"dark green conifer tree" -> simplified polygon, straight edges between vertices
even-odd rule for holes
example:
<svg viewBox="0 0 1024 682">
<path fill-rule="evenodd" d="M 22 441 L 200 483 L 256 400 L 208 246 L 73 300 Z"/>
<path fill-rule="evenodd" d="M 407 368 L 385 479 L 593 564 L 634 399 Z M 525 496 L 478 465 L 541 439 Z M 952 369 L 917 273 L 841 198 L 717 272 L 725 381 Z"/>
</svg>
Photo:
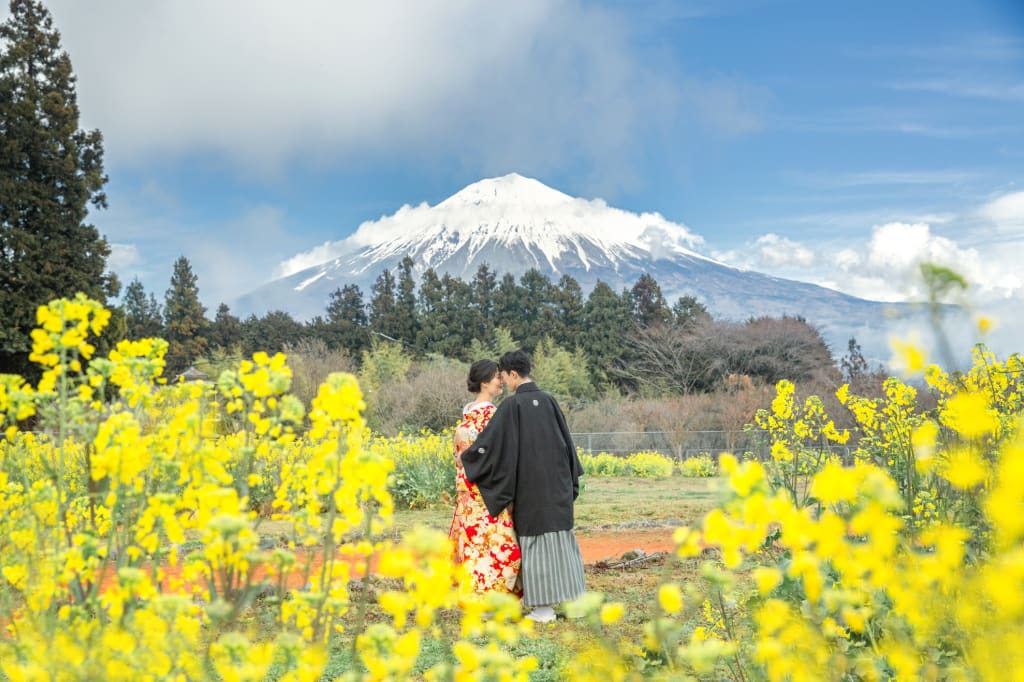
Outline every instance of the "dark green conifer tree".
<svg viewBox="0 0 1024 682">
<path fill-rule="evenodd" d="M 631 313 L 636 324 L 641 327 L 647 327 L 664 324 L 670 321 L 672 317 L 672 312 L 667 305 L 659 284 L 650 274 L 644 272 L 636 282 L 630 291 Z"/>
<path fill-rule="evenodd" d="M 553 288 L 549 279 L 536 268 L 530 268 L 520 279 L 520 305 L 521 317 L 517 325 L 512 328 L 522 340 L 524 349 L 530 352 L 534 351 L 544 336 L 549 335 L 550 331 L 550 325 L 554 323 L 551 315 L 544 312 L 552 307 L 553 299 Z"/>
<path fill-rule="evenodd" d="M 415 348 L 420 355 L 436 352 L 436 347 L 445 336 L 449 333 L 444 318 L 444 290 L 441 280 L 432 268 L 428 268 L 421 277 L 418 298 L 419 324 L 417 332 Z"/>
<path fill-rule="evenodd" d="M 27 358 L 31 345 L 29 333 L 35 322 L 35 308 L 55 298 L 70 297 L 80 291 L 103 302 L 119 293 L 117 278 L 106 272 L 106 261 L 111 249 L 88 219 L 88 207 L 105 208 L 102 136 L 98 130 L 80 130 L 75 80 L 69 55 L 61 48 L 60 35 L 48 10 L 38 0 L 11 0 L 9 18 L 0 25 L 0 372 L 36 375 Z"/>
<path fill-rule="evenodd" d="M 583 332 L 582 319 L 584 303 L 582 289 L 576 280 L 569 275 L 563 275 L 557 285 L 553 286 L 551 291 L 552 297 L 551 305 L 545 309 L 546 320 L 544 326 L 550 330 L 549 335 L 560 345 L 567 349 L 581 348 Z"/>
<path fill-rule="evenodd" d="M 584 307 L 582 316 L 583 326 L 586 332 L 582 337 L 581 345 L 589 360 L 596 385 L 612 385 L 621 386 L 622 376 L 621 372 L 627 352 L 626 342 L 627 334 L 632 326 L 628 292 L 621 296 L 617 295 L 608 284 L 599 280 L 590 294 Z"/>
<path fill-rule="evenodd" d="M 700 302 L 693 295 L 685 295 L 678 298 L 672 307 L 672 311 L 673 323 L 678 327 L 684 329 L 689 329 L 698 324 L 709 323 L 712 319 L 705 305 Z"/>
<path fill-rule="evenodd" d="M 164 309 L 164 335 L 169 345 L 166 357 L 166 366 L 165 375 L 171 380 L 205 354 L 207 350 L 207 340 L 206 336 L 208 322 L 205 317 L 205 308 L 200 302 L 197 276 L 193 273 L 189 260 L 182 255 L 175 261 L 169 287 L 166 291 Z"/>
<path fill-rule="evenodd" d="M 415 347 L 416 340 L 419 328 L 419 314 L 417 306 L 416 283 L 412 273 L 415 262 L 407 255 L 400 263 L 397 281 L 397 289 L 395 305 L 395 321 L 394 338 L 401 340 L 406 348 Z"/>
<path fill-rule="evenodd" d="M 152 292 L 147 296 L 143 285 L 139 279 L 135 278 L 125 289 L 123 297 L 123 304 L 127 338 L 135 340 L 144 338 L 163 337 L 163 314 L 161 306 Z"/>
<path fill-rule="evenodd" d="M 362 292 L 358 285 L 349 284 L 331 293 L 327 310 L 326 331 L 328 336 L 324 339 L 330 348 L 344 349 L 353 357 L 358 357 L 369 345 L 370 328 Z"/>
<path fill-rule="evenodd" d="M 267 313 L 261 317 L 251 316 L 240 324 L 241 345 L 245 355 L 250 356 L 256 352 L 261 351 L 272 355 L 286 350 L 308 334 L 306 327 L 285 311 L 275 310 Z"/>
<path fill-rule="evenodd" d="M 474 303 L 473 286 L 459 278 L 446 274 L 441 278 L 442 292 L 441 327 L 448 331 L 435 346 L 433 351 L 445 357 L 469 360 L 468 350 L 472 339 L 480 336 L 484 327 L 483 319 Z"/>
<path fill-rule="evenodd" d="M 212 346 L 225 350 L 230 349 L 241 344 L 242 340 L 242 323 L 240 319 L 231 313 L 228 305 L 222 302 L 219 306 L 214 319 L 209 329 L 209 338 Z"/>
<path fill-rule="evenodd" d="M 372 287 L 372 295 L 369 307 L 368 321 L 371 330 L 385 339 L 397 341 L 401 333 L 399 313 L 396 298 L 396 280 L 390 271 L 385 269 L 379 274 Z"/>
<path fill-rule="evenodd" d="M 474 335 L 483 343 L 487 343 L 493 338 L 494 328 L 494 296 L 497 286 L 497 277 L 487 264 L 481 264 L 478 268 L 471 283 L 473 298 L 473 304 L 479 315 L 479 319 L 482 326 Z"/>
</svg>

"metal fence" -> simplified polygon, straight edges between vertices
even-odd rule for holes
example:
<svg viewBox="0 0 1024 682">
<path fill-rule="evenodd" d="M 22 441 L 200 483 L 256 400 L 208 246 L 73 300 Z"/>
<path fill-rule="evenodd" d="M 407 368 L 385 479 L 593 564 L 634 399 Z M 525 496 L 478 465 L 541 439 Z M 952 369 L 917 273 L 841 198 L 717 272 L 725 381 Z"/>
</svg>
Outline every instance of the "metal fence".
<svg viewBox="0 0 1024 682">
<path fill-rule="evenodd" d="M 746 455 L 762 460 L 770 459 L 770 447 L 763 433 L 740 431 L 682 431 L 678 432 L 606 432 L 572 433 L 576 447 L 590 454 L 607 453 L 625 456 L 638 452 L 656 452 L 680 461 L 699 455 L 709 455 L 716 458 L 720 453 L 727 452 L 739 457 Z M 845 462 L 850 460 L 852 451 L 849 445 L 837 445 L 833 443 L 822 443 L 819 449 L 839 455 Z"/>
</svg>

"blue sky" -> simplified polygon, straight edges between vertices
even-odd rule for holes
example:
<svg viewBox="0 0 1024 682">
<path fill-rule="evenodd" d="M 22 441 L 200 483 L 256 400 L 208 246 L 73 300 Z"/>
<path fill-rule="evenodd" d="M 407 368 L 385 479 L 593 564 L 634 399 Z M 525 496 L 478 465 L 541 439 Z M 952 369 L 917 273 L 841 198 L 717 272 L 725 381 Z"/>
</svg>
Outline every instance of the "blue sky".
<svg viewBox="0 0 1024 682">
<path fill-rule="evenodd" d="M 819 283 L 872 299 L 901 300 L 920 292 L 910 273 L 922 258 L 952 264 L 972 280 L 974 301 L 1011 317 L 1024 301 L 1024 65 L 1024 4 L 1017 0 L 677 1 L 375 2 L 182 0 L 172 3 L 49 1 L 78 76 L 83 125 L 102 129 L 106 141 L 109 207 L 93 220 L 116 248 L 111 264 L 126 283 L 136 276 L 162 299 L 176 256 L 190 257 L 207 307 L 231 300 L 280 273 L 280 263 L 408 204 L 436 203 L 478 179 L 517 172 L 569 193 L 632 211 L 654 211 L 704 237 L 704 253 L 737 266 Z"/>
</svg>

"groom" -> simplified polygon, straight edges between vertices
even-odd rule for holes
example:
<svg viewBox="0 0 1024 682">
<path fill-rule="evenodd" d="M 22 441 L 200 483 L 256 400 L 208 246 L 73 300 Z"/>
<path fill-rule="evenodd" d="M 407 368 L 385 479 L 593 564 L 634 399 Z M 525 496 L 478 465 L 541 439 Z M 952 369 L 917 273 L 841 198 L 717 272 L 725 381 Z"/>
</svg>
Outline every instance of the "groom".
<svg viewBox="0 0 1024 682">
<path fill-rule="evenodd" d="M 574 501 L 578 495 L 582 469 L 563 414 L 553 397 L 539 388 L 530 376 L 532 368 L 529 356 L 522 349 L 504 354 L 499 361 L 500 376 L 507 390 L 516 391 L 500 404 L 488 425 L 461 456 L 467 478 L 476 484 L 491 515 L 496 516 L 510 504 L 522 555 L 520 576 L 524 605 L 534 609 L 526 616 L 537 622 L 552 622 L 555 618 L 553 605 L 579 597 L 585 590 L 582 556 L 574 533 Z"/>
</svg>

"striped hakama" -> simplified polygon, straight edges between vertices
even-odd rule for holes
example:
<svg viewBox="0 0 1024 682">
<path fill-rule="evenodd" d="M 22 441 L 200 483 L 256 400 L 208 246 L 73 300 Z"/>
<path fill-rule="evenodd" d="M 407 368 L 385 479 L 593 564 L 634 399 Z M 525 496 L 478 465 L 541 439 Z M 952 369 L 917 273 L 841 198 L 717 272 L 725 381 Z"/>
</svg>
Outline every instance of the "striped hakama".
<svg viewBox="0 0 1024 682">
<path fill-rule="evenodd" d="M 520 583 L 523 590 L 523 604 L 528 607 L 551 605 L 577 598 L 585 591 L 584 571 L 581 553 L 574 532 L 570 529 L 533 536 L 518 536 L 521 552 Z"/>
</svg>

